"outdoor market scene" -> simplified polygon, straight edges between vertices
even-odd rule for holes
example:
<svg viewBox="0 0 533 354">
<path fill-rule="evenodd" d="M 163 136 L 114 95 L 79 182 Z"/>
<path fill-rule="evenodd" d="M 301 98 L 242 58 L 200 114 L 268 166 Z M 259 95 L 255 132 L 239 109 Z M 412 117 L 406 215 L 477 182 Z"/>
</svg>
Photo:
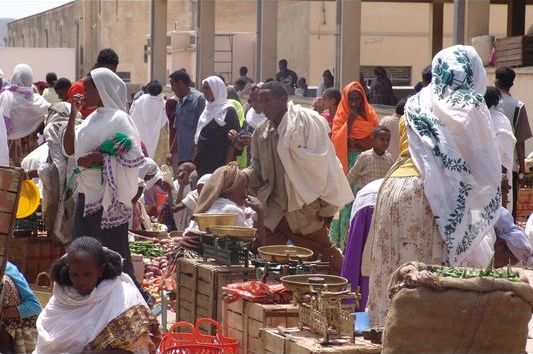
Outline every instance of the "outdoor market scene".
<svg viewBox="0 0 533 354">
<path fill-rule="evenodd" d="M 533 353 L 533 120 L 527 113 L 533 102 L 533 6 L 532 0 L 40 0 L 0 0 L 0 157 L 0 354 L 56 353 L 95 354 L 214 354 Z"/>
</svg>

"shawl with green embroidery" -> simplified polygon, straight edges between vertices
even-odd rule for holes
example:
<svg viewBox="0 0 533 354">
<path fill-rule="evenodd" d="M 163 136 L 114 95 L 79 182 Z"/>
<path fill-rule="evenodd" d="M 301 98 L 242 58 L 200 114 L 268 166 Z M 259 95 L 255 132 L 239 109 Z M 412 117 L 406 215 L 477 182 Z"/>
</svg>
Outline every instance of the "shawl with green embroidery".
<svg viewBox="0 0 533 354">
<path fill-rule="evenodd" d="M 431 84 L 416 95 L 409 99 L 405 107 L 405 115 L 408 126 L 408 139 L 410 153 L 421 174 L 424 184 L 425 193 L 444 242 L 445 262 L 454 265 L 461 264 L 468 259 L 492 229 L 498 217 L 498 209 L 500 205 L 501 164 L 491 119 L 483 97 L 486 85 L 485 80 L 486 74 L 480 58 L 473 48 L 468 46 L 453 46 L 438 53 L 433 60 L 432 67 L 433 78 Z"/>
</svg>

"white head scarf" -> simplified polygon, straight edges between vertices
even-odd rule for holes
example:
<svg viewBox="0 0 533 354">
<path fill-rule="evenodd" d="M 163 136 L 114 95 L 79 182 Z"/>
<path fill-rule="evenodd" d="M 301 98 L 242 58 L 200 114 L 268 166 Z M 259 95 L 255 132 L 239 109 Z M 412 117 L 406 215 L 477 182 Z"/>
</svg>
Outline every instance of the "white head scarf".
<svg viewBox="0 0 533 354">
<path fill-rule="evenodd" d="M 460 45 L 447 48 L 438 53 L 433 60 L 432 67 L 433 78 L 431 84 L 409 99 L 405 107 L 405 115 L 408 126 L 408 139 L 410 154 L 420 173 L 424 184 L 424 190 L 443 240 L 445 253 L 444 261 L 452 265 L 463 264 L 482 242 L 486 242 L 485 237 L 492 230 L 498 217 L 501 200 L 500 190 L 501 182 L 501 164 L 490 114 L 483 97 L 486 87 L 486 75 L 481 60 L 473 47 Z"/>
<path fill-rule="evenodd" d="M 162 174 L 158 166 L 155 161 L 150 158 L 145 158 L 144 162 L 139 168 L 139 176 L 145 183 L 145 189 L 147 190 L 153 187 L 155 183 L 162 178 Z M 149 180 L 145 182 L 145 176 L 154 176 Z"/>
<path fill-rule="evenodd" d="M 10 140 L 20 139 L 29 135 L 35 131 L 43 121 L 50 105 L 47 101 L 38 94 L 34 94 L 32 89 L 33 73 L 31 68 L 26 64 L 19 64 L 14 69 L 11 81 L 11 85 L 4 90 L 0 96 L 0 114 L 4 119 L 7 132 L 7 138 Z"/>
<path fill-rule="evenodd" d="M 213 93 L 214 98 L 214 102 L 206 102 L 206 106 L 199 119 L 195 135 L 195 143 L 197 144 L 202 129 L 210 123 L 213 119 L 221 126 L 225 126 L 225 116 L 228 109 L 234 106 L 227 100 L 227 89 L 223 81 L 217 76 L 211 76 L 202 81 L 202 84 L 207 83 Z"/>
<path fill-rule="evenodd" d="M 98 150 L 103 142 L 109 139 L 114 139 L 117 133 L 126 135 L 131 142 L 131 149 L 115 156 L 104 154 L 103 169 L 90 168 L 82 169 L 78 177 L 78 183 L 79 191 L 85 195 L 85 204 L 84 215 L 94 213 L 103 209 L 101 227 L 105 229 L 116 227 L 128 221 L 132 212 L 131 201 L 138 189 L 139 166 L 143 164 L 145 157 L 141 151 L 139 133 L 136 126 L 126 112 L 126 87 L 123 81 L 109 69 L 103 68 L 91 70 L 91 76 L 104 106 L 99 108 L 88 116 L 80 125 L 76 133 L 75 146 L 75 158 L 77 159 L 87 153 Z"/>
<path fill-rule="evenodd" d="M 125 83 L 112 71 L 106 68 L 97 68 L 92 70 L 90 74 L 97 89 L 104 107 L 117 109 L 127 112 L 127 88 Z"/>
</svg>

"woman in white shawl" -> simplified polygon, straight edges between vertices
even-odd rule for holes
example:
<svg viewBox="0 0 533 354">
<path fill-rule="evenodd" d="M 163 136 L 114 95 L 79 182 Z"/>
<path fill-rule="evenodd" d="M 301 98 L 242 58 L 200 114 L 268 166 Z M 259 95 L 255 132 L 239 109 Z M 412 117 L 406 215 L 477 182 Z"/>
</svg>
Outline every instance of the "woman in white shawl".
<svg viewBox="0 0 533 354">
<path fill-rule="evenodd" d="M 81 237 L 72 242 L 66 254 L 52 265 L 51 274 L 54 284 L 52 297 L 37 319 L 38 340 L 34 354 L 96 352 L 154 354 L 160 341 L 160 333 L 158 321 L 151 313 L 148 307 L 129 276 L 122 272 L 122 259 L 117 253 L 103 247 L 101 243 L 91 237 Z"/>
<path fill-rule="evenodd" d="M 0 124 L 0 164 L 7 165 L 10 160 L 12 166 L 19 166 L 23 158 L 37 147 L 37 136 L 34 134 L 44 120 L 50 105 L 46 100 L 39 95 L 34 93 L 32 88 L 33 74 L 31 67 L 26 64 L 19 64 L 14 68 L 10 86 L 1 91 L 0 98 L 0 115 L 6 124 Z M 9 149 L 7 146 L 9 139 Z"/>
<path fill-rule="evenodd" d="M 168 153 L 168 121 L 165 110 L 165 101 L 159 96 L 162 91 L 162 85 L 157 81 L 152 81 L 147 84 L 147 93 L 143 95 L 132 103 L 130 110 L 130 114 L 140 133 L 141 139 L 145 146 L 149 157 L 155 160 L 159 165 L 163 164 Z M 167 152 L 162 151 L 160 156 L 155 156 L 161 139 L 166 136 L 167 142 Z"/>
<path fill-rule="evenodd" d="M 119 253 L 124 259 L 124 271 L 135 280 L 128 243 L 128 225 L 132 212 L 132 201 L 138 190 L 139 167 L 144 163 L 145 158 L 141 150 L 139 134 L 135 125 L 126 112 L 126 85 L 117 75 L 107 68 L 96 68 L 84 80 L 85 96 L 77 95 L 73 97 L 70 117 L 63 139 L 63 146 L 66 154 L 75 156 L 78 166 L 78 186 L 79 190 L 74 219 L 74 237 L 89 236 L 96 238 L 105 246 Z M 75 130 L 74 125 L 77 114 L 83 103 L 86 107 L 97 108 Z"/>
<path fill-rule="evenodd" d="M 223 81 L 217 76 L 212 76 L 202 81 L 202 91 L 207 102 L 204 110 L 199 118 L 195 136 L 196 151 L 194 160 L 199 178 L 205 174 L 212 173 L 218 168 L 235 159 L 234 153 L 233 142 L 227 137 L 230 130 L 240 131 L 240 125 L 236 110 L 232 104 L 227 98 L 227 89 Z"/>
<path fill-rule="evenodd" d="M 400 158 L 383 184 L 378 196 L 370 239 L 365 248 L 364 258 L 370 257 L 370 285 L 369 304 L 372 326 L 384 325 L 389 306 L 388 287 L 391 274 L 404 262 L 417 261 L 432 264 L 487 266 L 493 254 L 492 245 L 494 240 L 486 235 L 493 231 L 501 203 L 500 187 L 501 183 L 501 164 L 490 114 L 482 98 L 486 88 L 486 75 L 481 59 L 471 46 L 453 46 L 438 53 L 433 60 L 432 67 L 433 78 L 431 84 L 409 99 L 405 107 L 405 116 L 400 120 L 401 148 Z M 368 275 L 368 267 L 362 273 Z"/>
</svg>

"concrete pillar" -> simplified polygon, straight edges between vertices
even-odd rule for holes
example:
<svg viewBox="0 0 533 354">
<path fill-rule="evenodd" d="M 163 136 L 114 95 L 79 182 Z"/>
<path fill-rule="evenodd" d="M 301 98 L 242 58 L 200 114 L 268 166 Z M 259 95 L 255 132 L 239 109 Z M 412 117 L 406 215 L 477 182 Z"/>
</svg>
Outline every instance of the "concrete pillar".
<svg viewBox="0 0 533 354">
<path fill-rule="evenodd" d="M 464 44 L 468 45 L 472 45 L 472 38 L 475 37 L 489 34 L 490 14 L 490 0 L 466 0 L 465 5 L 465 25 Z"/>
<path fill-rule="evenodd" d="M 151 0 L 151 31 L 150 72 L 150 80 L 157 80 L 164 85 L 168 81 L 166 63 L 167 65 L 167 0 Z"/>
<path fill-rule="evenodd" d="M 454 15 L 453 22 L 453 44 L 457 45 L 460 44 L 464 44 L 465 22 L 465 0 L 453 0 L 453 11 Z"/>
<path fill-rule="evenodd" d="M 340 26 L 337 27 L 337 36 L 340 32 L 340 41 L 336 42 L 341 45 L 336 48 L 337 55 L 340 55 L 337 68 L 339 77 L 338 82 L 341 90 L 349 83 L 353 81 L 358 81 L 360 77 L 360 50 L 361 28 L 361 0 L 336 0 L 340 6 L 337 6 L 337 16 L 340 16 Z"/>
<path fill-rule="evenodd" d="M 430 37 L 431 45 L 431 55 L 432 57 L 440 51 L 443 47 L 443 23 L 444 5 L 443 1 L 437 0 L 430 4 L 430 9 L 431 17 L 430 15 L 431 27 L 431 39 Z"/>
<path fill-rule="evenodd" d="M 275 79 L 278 70 L 277 55 L 278 18 L 278 2 L 270 0 L 257 0 L 257 7 L 258 14 L 257 19 L 257 31 L 258 35 L 257 40 L 257 61 L 256 65 L 257 75 L 256 81 L 264 81 L 269 78 Z"/>
<path fill-rule="evenodd" d="M 521 36 L 525 34 L 525 27 L 526 5 L 526 0 L 508 0 L 507 11 L 507 36 Z"/>
<path fill-rule="evenodd" d="M 201 80 L 206 78 L 215 74 L 214 70 L 215 56 L 215 0 L 197 0 L 197 31 L 196 54 L 196 74 L 195 81 L 197 85 L 201 85 Z"/>
</svg>

